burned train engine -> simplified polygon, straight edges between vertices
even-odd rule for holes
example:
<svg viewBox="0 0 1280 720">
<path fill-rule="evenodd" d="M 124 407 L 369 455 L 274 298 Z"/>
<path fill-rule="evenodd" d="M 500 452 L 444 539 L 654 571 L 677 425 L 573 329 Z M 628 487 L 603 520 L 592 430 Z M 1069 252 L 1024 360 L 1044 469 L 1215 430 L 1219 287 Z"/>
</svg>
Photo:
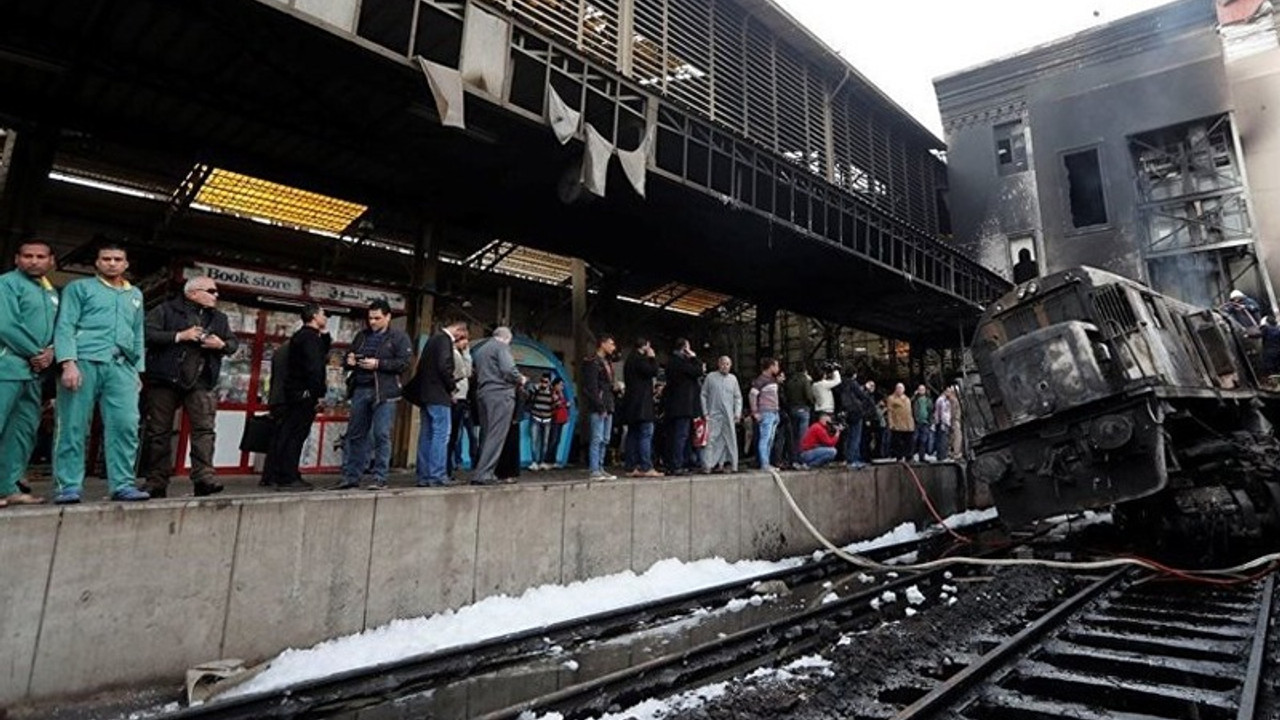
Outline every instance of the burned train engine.
<svg viewBox="0 0 1280 720">
<path fill-rule="evenodd" d="M 1003 519 L 1012 525 L 1059 514 L 1113 507 L 1125 523 L 1155 530 L 1159 536 L 1217 544 L 1274 536 L 1280 521 L 1280 445 L 1272 430 L 1280 398 L 1260 386 L 1250 358 L 1249 341 L 1238 326 L 1218 312 L 1187 305 L 1120 276 L 1090 268 L 1077 268 L 1024 283 L 990 306 L 980 320 L 971 349 L 971 363 L 963 391 L 964 424 L 974 456 L 970 473 L 990 486 Z"/>
</svg>

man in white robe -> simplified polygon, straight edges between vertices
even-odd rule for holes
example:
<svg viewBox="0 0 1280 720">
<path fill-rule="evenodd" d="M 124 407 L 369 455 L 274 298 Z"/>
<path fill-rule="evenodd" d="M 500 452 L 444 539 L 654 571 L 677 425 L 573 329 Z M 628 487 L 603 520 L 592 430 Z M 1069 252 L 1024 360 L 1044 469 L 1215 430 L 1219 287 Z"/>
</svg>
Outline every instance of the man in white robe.
<svg viewBox="0 0 1280 720">
<path fill-rule="evenodd" d="M 725 355 L 718 359 L 717 372 L 711 374 L 705 379 L 702 390 L 702 402 L 707 424 L 708 441 L 704 456 L 705 469 L 710 470 L 723 463 L 728 463 L 732 472 L 738 471 L 738 452 L 735 425 L 742 417 L 743 397 L 738 379 L 731 373 L 732 361 Z"/>
</svg>

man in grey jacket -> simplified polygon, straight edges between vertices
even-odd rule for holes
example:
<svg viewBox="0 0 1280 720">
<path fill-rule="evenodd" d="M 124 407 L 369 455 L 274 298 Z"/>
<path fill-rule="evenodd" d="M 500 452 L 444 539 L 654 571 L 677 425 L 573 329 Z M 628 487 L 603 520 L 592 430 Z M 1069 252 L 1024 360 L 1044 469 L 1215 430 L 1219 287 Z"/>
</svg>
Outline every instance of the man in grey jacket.
<svg viewBox="0 0 1280 720">
<path fill-rule="evenodd" d="M 509 327 L 498 327 L 493 332 L 489 341 L 473 350 L 473 372 L 481 433 L 481 454 L 470 483 L 482 485 L 499 483 L 495 473 L 515 408 L 515 392 L 527 381 L 516 366 L 509 346 L 513 337 Z"/>
</svg>

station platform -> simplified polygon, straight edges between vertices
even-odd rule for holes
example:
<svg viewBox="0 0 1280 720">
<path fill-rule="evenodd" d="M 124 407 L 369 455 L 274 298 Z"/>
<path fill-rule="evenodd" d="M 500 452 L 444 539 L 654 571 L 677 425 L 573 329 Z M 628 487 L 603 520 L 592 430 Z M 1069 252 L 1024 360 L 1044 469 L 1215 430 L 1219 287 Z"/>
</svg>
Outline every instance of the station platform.
<svg viewBox="0 0 1280 720">
<path fill-rule="evenodd" d="M 643 571 L 662 558 L 774 559 L 808 553 L 820 547 L 789 509 L 770 474 L 760 472 L 587 482 L 581 469 L 525 473 L 515 485 L 414 488 L 410 473 L 393 475 L 390 490 L 284 493 L 258 487 L 256 477 L 223 478 L 227 491 L 208 498 L 173 497 L 141 503 L 88 502 L 78 506 L 39 506 L 0 510 L 0 706 L 87 695 L 100 691 L 180 682 L 187 667 L 223 657 L 257 663 L 291 647 L 303 647 L 405 618 L 432 614 L 499 594 L 515 595 L 542 584 L 563 584 L 626 570 Z M 784 482 L 821 533 L 840 544 L 873 537 L 906 521 L 928 522 L 931 518 L 911 473 L 915 473 L 942 516 L 989 504 L 980 489 L 970 486 L 960 466 L 884 464 L 854 471 L 838 468 L 784 473 Z M 86 499 L 106 496 L 101 480 L 88 481 Z M 179 478 L 170 493 L 190 494 L 190 483 Z"/>
</svg>

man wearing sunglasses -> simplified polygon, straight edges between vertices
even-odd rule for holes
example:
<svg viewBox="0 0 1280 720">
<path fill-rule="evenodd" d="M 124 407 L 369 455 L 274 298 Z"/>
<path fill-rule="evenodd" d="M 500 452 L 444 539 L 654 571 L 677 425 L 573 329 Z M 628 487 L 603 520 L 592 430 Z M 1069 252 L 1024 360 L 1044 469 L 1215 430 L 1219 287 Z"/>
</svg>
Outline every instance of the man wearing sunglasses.
<svg viewBox="0 0 1280 720">
<path fill-rule="evenodd" d="M 182 296 L 170 299 L 150 311 L 146 323 L 147 358 L 145 376 L 143 454 L 140 476 L 145 482 L 143 489 L 154 498 L 165 498 L 174 466 L 174 417 L 179 408 L 184 409 L 190 429 L 191 478 L 196 497 L 222 492 L 223 486 L 217 482 L 212 461 L 215 441 L 216 389 L 223 358 L 237 351 L 239 344 L 224 313 L 216 308 L 218 292 L 213 279 L 198 276 L 185 283 Z"/>
</svg>

